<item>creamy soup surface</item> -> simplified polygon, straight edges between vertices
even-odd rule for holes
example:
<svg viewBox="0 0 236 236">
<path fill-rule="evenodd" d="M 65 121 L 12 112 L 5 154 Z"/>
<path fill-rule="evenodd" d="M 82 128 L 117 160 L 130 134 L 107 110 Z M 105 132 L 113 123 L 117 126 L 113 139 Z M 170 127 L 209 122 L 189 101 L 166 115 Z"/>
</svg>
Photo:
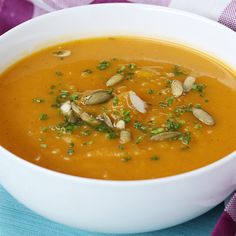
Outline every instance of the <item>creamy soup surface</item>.
<svg viewBox="0 0 236 236">
<path fill-rule="evenodd" d="M 37 165 L 60 172 L 72 175 L 99 179 L 120 180 L 134 180 L 149 179 L 174 175 L 192 170 L 209 164 L 224 157 L 235 150 L 236 130 L 236 84 L 235 75 L 220 63 L 191 49 L 164 42 L 139 38 L 116 37 L 89 39 L 66 43 L 42 50 L 31 55 L 15 64 L 0 75 L 0 105 L 1 109 L 0 124 L 0 145 L 22 158 Z"/>
</svg>

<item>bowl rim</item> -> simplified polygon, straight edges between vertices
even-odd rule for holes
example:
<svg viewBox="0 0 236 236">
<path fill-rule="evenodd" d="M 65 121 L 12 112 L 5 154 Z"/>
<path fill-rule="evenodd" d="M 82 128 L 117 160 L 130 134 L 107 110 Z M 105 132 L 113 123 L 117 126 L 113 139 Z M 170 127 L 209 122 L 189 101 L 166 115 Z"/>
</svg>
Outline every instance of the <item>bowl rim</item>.
<svg viewBox="0 0 236 236">
<path fill-rule="evenodd" d="M 32 170 L 41 172 L 41 174 L 45 174 L 50 175 L 57 178 L 63 178 L 69 181 L 109 186 L 136 186 L 158 184 L 163 184 L 182 180 L 188 178 L 194 177 L 198 175 L 204 174 L 208 172 L 213 171 L 219 167 L 229 162 L 236 157 L 236 150 L 220 159 L 209 164 L 193 170 L 174 175 L 163 177 L 150 179 L 136 180 L 111 180 L 99 179 L 84 177 L 76 176 L 68 174 L 45 168 L 33 163 L 26 160 L 16 155 L 0 145 L 0 154 L 5 153 L 7 157 Z M 227 31 L 235 33 L 234 31 L 227 27 L 215 21 L 205 17 L 192 13 L 177 9 L 149 4 L 135 3 L 102 3 L 100 4 L 95 4 L 79 6 L 60 10 L 45 14 L 29 20 L 11 29 L 5 33 L 0 36 L 0 40 L 15 34 L 19 30 L 24 29 L 25 26 L 29 25 L 33 22 L 37 22 L 43 19 L 51 18 L 56 15 L 64 14 L 64 12 L 75 11 L 79 8 L 79 9 L 84 8 L 86 11 L 86 8 L 114 8 L 124 6 L 128 7 L 132 9 L 139 8 L 144 11 L 149 9 L 159 11 L 166 12 L 170 14 L 175 14 L 196 19 L 200 22 L 204 22 L 222 31 Z"/>
</svg>

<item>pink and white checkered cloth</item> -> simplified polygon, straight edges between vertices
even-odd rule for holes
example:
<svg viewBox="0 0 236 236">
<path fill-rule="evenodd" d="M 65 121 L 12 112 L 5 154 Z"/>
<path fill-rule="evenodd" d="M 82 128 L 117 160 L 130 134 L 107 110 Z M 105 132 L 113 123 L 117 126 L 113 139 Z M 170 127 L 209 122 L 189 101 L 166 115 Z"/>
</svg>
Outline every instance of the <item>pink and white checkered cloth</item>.
<svg viewBox="0 0 236 236">
<path fill-rule="evenodd" d="M 152 4 L 174 8 L 175 8 L 191 12 L 210 18 L 236 31 L 236 0 L 0 0 L 0 35 L 15 26 L 27 20 L 42 14 L 65 8 L 88 4 L 109 3 L 120 2 L 139 3 Z M 212 233 L 212 236 L 236 236 L 236 192 L 227 205 L 215 228 Z"/>
</svg>

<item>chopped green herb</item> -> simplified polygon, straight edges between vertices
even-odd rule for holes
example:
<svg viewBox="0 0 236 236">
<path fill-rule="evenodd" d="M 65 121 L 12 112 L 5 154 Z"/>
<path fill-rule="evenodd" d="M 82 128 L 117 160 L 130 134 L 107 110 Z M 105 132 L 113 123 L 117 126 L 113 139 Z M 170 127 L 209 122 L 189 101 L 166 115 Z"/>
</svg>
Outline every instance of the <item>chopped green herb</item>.
<svg viewBox="0 0 236 236">
<path fill-rule="evenodd" d="M 191 141 L 191 133 L 189 132 L 185 132 L 187 133 L 182 133 L 184 134 L 180 135 L 178 139 L 181 140 L 184 145 L 189 145 Z"/>
<path fill-rule="evenodd" d="M 152 161 L 156 161 L 159 160 L 159 157 L 155 155 L 150 158 Z"/>
<path fill-rule="evenodd" d="M 106 124 L 102 123 L 100 125 L 99 123 L 96 127 L 95 125 L 95 130 L 99 132 L 105 133 L 109 133 L 112 129 L 107 126 Z"/>
<path fill-rule="evenodd" d="M 168 97 L 166 100 L 168 107 L 172 106 L 172 105 L 174 101 L 174 97 Z"/>
<path fill-rule="evenodd" d="M 165 129 L 161 127 L 156 127 L 152 128 L 151 132 L 151 136 L 161 133 L 165 131 Z"/>
<path fill-rule="evenodd" d="M 135 65 L 137 64 L 131 63 L 127 66 L 132 70 L 136 69 L 137 66 Z"/>
<path fill-rule="evenodd" d="M 80 145 L 84 146 L 91 145 L 93 144 L 93 141 L 91 140 L 86 142 L 85 142 Z"/>
<path fill-rule="evenodd" d="M 63 76 L 63 73 L 61 71 L 57 71 L 56 70 L 55 75 L 59 77 Z"/>
<path fill-rule="evenodd" d="M 50 88 L 52 90 L 56 88 L 56 86 L 55 85 L 51 85 Z"/>
<path fill-rule="evenodd" d="M 71 100 L 74 101 L 78 100 L 79 98 L 79 93 L 73 93 L 70 97 Z"/>
<path fill-rule="evenodd" d="M 125 157 L 121 159 L 123 162 L 127 162 L 131 160 L 132 158 L 130 156 L 126 156 L 128 157 Z"/>
<path fill-rule="evenodd" d="M 206 104 L 207 103 L 209 102 L 209 99 L 206 99 L 204 100 Z"/>
<path fill-rule="evenodd" d="M 70 147 L 74 147 L 75 145 L 72 141 L 69 145 Z"/>
<path fill-rule="evenodd" d="M 134 128 L 135 128 L 142 131 L 142 132 L 146 132 L 147 131 L 147 127 L 142 124 L 141 122 L 137 121 L 135 121 L 134 124 Z"/>
<path fill-rule="evenodd" d="M 81 134 L 85 136 L 88 136 L 92 134 L 92 131 L 90 130 L 84 130 L 86 131 L 82 131 Z"/>
<path fill-rule="evenodd" d="M 44 127 L 40 130 L 43 132 L 46 132 L 50 129 L 48 127 Z"/>
<path fill-rule="evenodd" d="M 150 95 L 155 93 L 155 90 L 151 89 L 148 89 L 147 93 Z"/>
<path fill-rule="evenodd" d="M 32 101 L 34 103 L 42 103 L 46 100 L 38 98 L 37 98 L 33 98 Z"/>
<path fill-rule="evenodd" d="M 75 151 L 74 150 L 73 148 L 69 148 L 67 151 L 68 156 L 69 155 L 73 155 Z"/>
<path fill-rule="evenodd" d="M 94 127 L 96 131 L 104 133 L 107 133 L 107 138 L 110 139 L 114 139 L 118 137 L 118 136 L 112 128 L 108 127 L 105 123 L 101 123 Z"/>
<path fill-rule="evenodd" d="M 114 93 L 114 88 L 107 90 L 108 93 L 112 95 L 113 91 Z"/>
<path fill-rule="evenodd" d="M 125 123 L 129 123 L 131 120 L 130 111 L 128 110 L 124 110 L 123 113 L 123 118 L 125 122 Z"/>
<path fill-rule="evenodd" d="M 125 148 L 125 146 L 124 145 L 120 145 L 117 147 L 121 150 L 124 150 Z"/>
<path fill-rule="evenodd" d="M 166 127 L 168 131 L 176 131 L 180 129 L 182 125 L 181 122 L 177 122 L 173 120 L 175 119 L 168 119 L 166 123 Z"/>
<path fill-rule="evenodd" d="M 125 79 L 127 80 L 131 80 L 133 78 L 133 74 L 129 74 L 127 75 L 126 75 Z"/>
<path fill-rule="evenodd" d="M 119 102 L 119 99 L 116 95 L 113 100 L 113 105 L 116 106 L 117 106 Z"/>
<path fill-rule="evenodd" d="M 68 122 L 66 119 L 65 122 L 60 123 L 55 127 L 57 131 L 58 130 L 63 133 L 71 133 L 77 128 L 80 126 L 84 125 L 86 123 L 84 122 L 85 121 L 77 120 L 76 124 Z"/>
<path fill-rule="evenodd" d="M 195 106 L 193 107 L 197 108 L 201 108 L 201 104 L 195 104 Z"/>
<path fill-rule="evenodd" d="M 192 86 L 192 90 L 194 90 L 200 93 L 201 96 L 203 96 L 205 88 L 206 88 L 206 85 L 204 84 L 200 84 L 194 83 Z"/>
<path fill-rule="evenodd" d="M 118 137 L 118 135 L 113 131 L 114 132 L 110 132 L 107 134 L 107 138 L 110 139 L 114 139 Z"/>
<path fill-rule="evenodd" d="M 202 127 L 203 126 L 199 123 L 196 123 L 194 126 L 195 129 L 201 129 Z"/>
<path fill-rule="evenodd" d="M 174 101 L 174 97 L 167 97 L 166 100 L 166 102 L 162 101 L 159 103 L 159 106 L 162 108 L 166 108 L 172 106 L 172 105 Z"/>
<path fill-rule="evenodd" d="M 48 115 L 45 113 L 41 113 L 39 117 L 40 120 L 47 120 L 48 119 Z"/>
<path fill-rule="evenodd" d="M 117 70 L 117 73 L 121 73 L 125 71 L 126 67 L 125 65 L 121 65 Z"/>
<path fill-rule="evenodd" d="M 192 104 L 190 104 L 188 105 L 180 106 L 175 108 L 175 113 L 177 116 L 182 115 L 186 112 L 192 112 Z"/>
<path fill-rule="evenodd" d="M 173 80 L 167 79 L 166 84 L 167 82 L 167 87 L 171 87 L 172 81 L 173 83 Z"/>
<path fill-rule="evenodd" d="M 172 72 L 173 72 L 175 76 L 180 76 L 186 74 L 182 71 L 181 71 L 180 67 L 177 65 L 175 65 Z"/>
<path fill-rule="evenodd" d="M 96 67 L 100 70 L 104 70 L 110 67 L 110 62 L 105 60 L 103 61 L 99 62 L 101 63 Z"/>
<path fill-rule="evenodd" d="M 63 98 L 67 98 L 69 96 L 69 92 L 65 90 L 61 90 L 60 93 L 60 97 Z"/>
<path fill-rule="evenodd" d="M 143 141 L 144 137 L 142 136 L 138 136 L 135 142 L 137 144 L 141 143 Z"/>
<path fill-rule="evenodd" d="M 41 143 L 40 146 L 42 148 L 47 148 L 49 146 L 47 144 L 43 143 Z"/>
<path fill-rule="evenodd" d="M 169 105 L 164 102 L 162 100 L 160 103 L 159 101 L 159 106 L 162 108 L 167 108 L 168 106 Z"/>
</svg>

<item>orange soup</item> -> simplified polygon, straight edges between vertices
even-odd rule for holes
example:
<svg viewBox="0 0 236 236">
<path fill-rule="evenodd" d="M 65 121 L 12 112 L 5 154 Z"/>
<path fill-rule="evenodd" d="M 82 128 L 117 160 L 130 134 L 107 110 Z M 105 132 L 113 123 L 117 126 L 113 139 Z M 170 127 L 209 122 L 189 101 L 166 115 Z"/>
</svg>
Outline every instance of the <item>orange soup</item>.
<svg viewBox="0 0 236 236">
<path fill-rule="evenodd" d="M 148 179 L 169 176 L 189 171 L 209 164 L 225 156 L 235 150 L 236 131 L 236 84 L 235 75 L 221 63 L 214 60 L 191 49 L 164 42 L 146 39 L 115 37 L 89 39 L 66 43 L 45 49 L 33 54 L 13 65 L 6 71 L 0 75 L 1 112 L 0 121 L 0 145 L 22 158 L 35 164 L 49 169 L 72 175 L 99 179 L 120 180 L 133 180 Z"/>
</svg>

